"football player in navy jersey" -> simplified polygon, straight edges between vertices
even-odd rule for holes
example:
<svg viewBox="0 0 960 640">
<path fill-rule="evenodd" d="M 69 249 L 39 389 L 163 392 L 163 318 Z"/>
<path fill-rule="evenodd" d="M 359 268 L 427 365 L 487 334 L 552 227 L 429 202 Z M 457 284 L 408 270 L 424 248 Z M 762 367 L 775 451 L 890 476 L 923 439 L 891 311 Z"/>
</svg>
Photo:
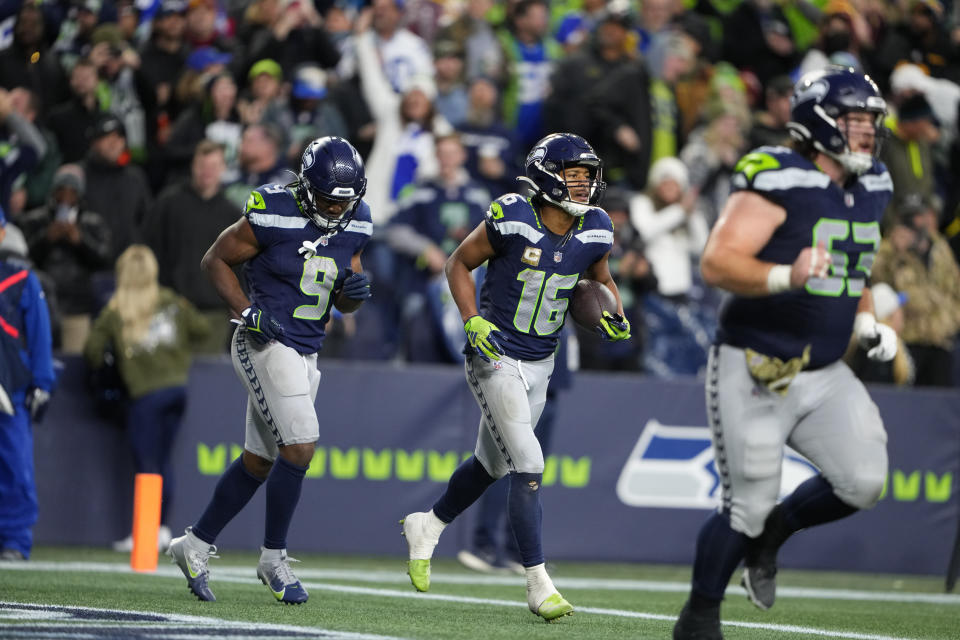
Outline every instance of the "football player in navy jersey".
<svg viewBox="0 0 960 640">
<path fill-rule="evenodd" d="M 742 559 L 745 564 L 742 582 L 751 601 L 763 610 L 774 604 L 777 550 L 792 533 L 872 507 L 880 497 L 887 470 L 886 436 L 879 412 L 862 384 L 841 360 L 852 332 L 876 360 L 892 360 L 898 344 L 893 330 L 876 322 L 867 281 L 880 239 L 880 220 L 893 191 L 890 175 L 877 159 L 886 105 L 872 79 L 851 69 L 836 67 L 803 76 L 794 89 L 790 127 L 794 147 L 761 147 L 743 157 L 735 168 L 733 192 L 708 240 L 700 266 L 706 282 L 732 293 L 721 312 L 720 327 L 709 357 L 706 401 L 716 466 L 722 487 L 722 503 L 701 529 L 697 541 L 691 592 L 672 634 L 675 640 L 712 640 L 721 639 L 719 609 L 728 581 Z M 812 461 L 821 470 L 777 505 L 785 442 Z"/>
<path fill-rule="evenodd" d="M 617 299 L 618 314 L 606 314 L 597 330 L 612 341 L 630 338 L 630 324 L 625 320 L 618 290 L 608 268 L 608 256 L 613 240 L 613 226 L 607 214 L 598 207 L 604 188 L 601 162 L 587 142 L 576 134 L 558 133 L 541 139 L 527 157 L 524 181 L 533 190 L 530 199 L 510 192 L 491 203 L 484 222 L 477 226 L 450 256 L 445 268 L 452 294 L 466 324 L 465 375 L 482 412 L 475 452 L 452 475 L 445 491 L 430 511 L 409 514 L 401 521 L 409 549 L 408 575 L 417 591 L 429 590 L 430 560 L 443 528 L 469 506 L 498 478 L 509 475 L 508 513 L 527 577 L 527 600 L 530 610 L 549 621 L 573 612 L 573 608 L 557 591 L 545 570 L 541 539 L 541 513 L 540 490 L 544 461 L 534 430 L 544 406 L 555 352 L 572 290 L 582 276 L 607 285 Z M 488 265 L 477 306 L 476 288 L 469 273 L 486 261 Z"/>
<path fill-rule="evenodd" d="M 309 596 L 288 565 L 286 536 L 319 435 L 319 425 L 314 403 L 320 379 L 316 353 L 321 349 L 332 304 L 342 312 L 354 312 L 370 294 L 370 280 L 362 273 L 361 253 L 373 233 L 370 210 L 362 200 L 367 183 L 361 158 L 349 142 L 335 136 L 314 140 L 304 151 L 297 180 L 287 185 L 267 184 L 252 191 L 242 217 L 220 234 L 200 264 L 238 319 L 230 350 L 235 370 L 248 392 L 244 451 L 221 476 L 207 509 L 182 537 L 172 540 L 168 553 L 186 576 L 190 590 L 201 600 L 216 600 L 208 585 L 208 560 L 215 551 L 214 541 L 223 528 L 246 504 L 261 484 L 267 485 L 265 534 L 257 574 L 279 602 L 304 603 Z M 249 294 L 244 291 L 231 267 L 243 263 Z"/>
</svg>

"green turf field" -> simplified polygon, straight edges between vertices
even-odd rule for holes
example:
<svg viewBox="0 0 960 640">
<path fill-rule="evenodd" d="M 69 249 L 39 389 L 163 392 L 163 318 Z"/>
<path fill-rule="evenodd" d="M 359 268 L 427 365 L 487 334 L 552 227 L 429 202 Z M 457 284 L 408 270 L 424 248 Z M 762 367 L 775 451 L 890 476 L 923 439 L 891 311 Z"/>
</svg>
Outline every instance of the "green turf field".
<svg viewBox="0 0 960 640">
<path fill-rule="evenodd" d="M 126 555 L 100 550 L 72 548 L 38 548 L 29 563 L 0 564 L 0 638 L 270 638 L 386 637 L 435 639 L 462 638 L 666 639 L 685 597 L 690 568 L 620 564 L 557 563 L 551 573 L 557 586 L 578 612 L 549 625 L 526 610 L 524 580 L 516 575 L 490 576 L 468 571 L 448 558 L 435 561 L 430 593 L 416 593 L 406 579 L 404 559 L 301 555 L 293 568 L 312 596 L 304 606 L 281 606 L 255 577 L 257 554 L 230 551 L 211 561 L 211 586 L 219 601 L 201 604 L 190 594 L 178 569 L 161 556 L 157 573 L 137 574 L 129 571 Z M 767 613 L 756 610 L 747 602 L 740 587 L 730 587 L 724 610 L 727 640 L 820 638 L 942 640 L 960 640 L 960 595 L 945 595 L 941 577 L 869 575 L 783 570 L 776 607 Z M 72 610 L 68 607 L 84 607 L 111 611 Z"/>
</svg>

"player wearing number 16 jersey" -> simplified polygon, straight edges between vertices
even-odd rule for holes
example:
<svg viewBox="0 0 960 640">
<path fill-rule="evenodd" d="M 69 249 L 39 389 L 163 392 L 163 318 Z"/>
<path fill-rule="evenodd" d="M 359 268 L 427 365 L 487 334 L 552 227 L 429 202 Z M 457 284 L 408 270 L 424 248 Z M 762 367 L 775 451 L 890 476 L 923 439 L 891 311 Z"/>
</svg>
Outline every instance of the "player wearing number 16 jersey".
<svg viewBox="0 0 960 640">
<path fill-rule="evenodd" d="M 262 483 L 266 485 L 266 526 L 257 574 L 277 600 L 286 603 L 305 603 L 308 593 L 290 570 L 286 549 L 287 532 L 300 495 L 302 482 L 319 437 L 319 424 L 314 404 L 320 379 L 316 355 L 322 346 L 332 303 L 342 312 L 354 312 L 370 294 L 370 282 L 362 272 L 361 253 L 373 231 L 369 208 L 362 200 L 366 187 L 363 164 L 355 149 L 343 138 L 327 137 L 314 140 L 303 152 L 300 172 L 294 183 L 264 185 L 252 191 L 242 218 L 222 232 L 203 258 L 202 266 L 238 319 L 231 350 L 234 369 L 248 391 L 244 452 L 223 474 L 204 513 L 184 535 L 172 541 L 168 553 L 184 573 L 191 591 L 201 600 L 215 600 L 208 584 L 207 560 L 215 550 L 213 543 L 226 524 L 242 509 Z M 231 267 L 244 264 L 249 293 L 244 292 Z"/>
<path fill-rule="evenodd" d="M 717 469 L 722 483 L 722 503 L 701 529 L 697 541 L 691 593 L 672 634 L 675 640 L 721 640 L 719 609 L 728 581 L 742 559 L 745 564 L 742 582 L 752 603 L 765 610 L 774 604 L 777 550 L 794 531 L 840 519 L 877 503 L 887 472 L 886 436 L 877 407 L 841 358 L 853 332 L 875 360 L 892 360 L 898 345 L 893 330 L 875 321 L 868 280 L 880 237 L 879 222 L 892 193 L 892 181 L 877 157 L 885 105 L 872 79 L 850 69 L 834 68 L 805 75 L 794 88 L 790 127 L 795 147 L 761 147 L 739 160 L 733 180 L 735 189 L 710 236 L 700 266 L 706 281 L 734 294 L 721 312 L 720 328 L 709 358 L 706 401 Z M 809 458 L 821 471 L 777 505 L 784 443 Z"/>
<path fill-rule="evenodd" d="M 445 491 L 430 511 L 409 514 L 402 522 L 409 549 L 408 573 L 415 588 L 425 592 L 429 587 L 430 557 L 444 527 L 475 501 L 498 478 L 509 475 L 508 514 L 527 576 L 527 600 L 530 610 L 549 621 L 573 612 L 572 606 L 558 593 L 545 570 L 541 539 L 540 487 L 545 460 L 533 430 L 542 412 L 558 339 L 572 290 L 581 276 L 604 283 L 617 298 L 619 313 L 603 319 L 603 334 L 613 340 L 630 338 L 629 325 L 623 317 L 619 294 L 608 267 L 608 256 L 613 240 L 613 226 L 607 214 L 597 206 L 604 190 L 600 160 L 583 137 L 560 132 L 540 140 L 527 157 L 524 180 L 534 192 L 530 199 L 510 193 L 492 202 L 484 222 L 474 229 L 447 260 L 446 271 L 451 291 L 463 318 L 467 337 L 465 368 L 467 381 L 482 411 L 475 453 L 455 470 Z M 489 262 L 478 304 L 470 272 L 485 262 Z"/>
</svg>

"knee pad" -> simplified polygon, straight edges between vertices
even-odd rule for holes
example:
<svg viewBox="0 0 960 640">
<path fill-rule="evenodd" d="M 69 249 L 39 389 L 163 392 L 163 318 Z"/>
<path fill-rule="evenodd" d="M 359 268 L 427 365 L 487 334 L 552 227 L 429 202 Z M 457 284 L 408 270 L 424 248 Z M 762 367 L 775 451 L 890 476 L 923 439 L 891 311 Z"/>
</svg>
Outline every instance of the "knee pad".
<svg viewBox="0 0 960 640">
<path fill-rule="evenodd" d="M 888 458 L 886 447 L 885 434 L 881 431 L 879 436 L 859 443 L 855 456 L 850 456 L 841 470 L 833 469 L 823 474 L 833 487 L 835 495 L 848 505 L 860 509 L 869 509 L 876 505 L 882 493 L 888 471 Z"/>
<path fill-rule="evenodd" d="M 861 468 L 835 484 L 834 491 L 838 498 L 849 505 L 858 509 L 869 509 L 876 505 L 882 493 L 886 476 L 886 468 L 875 468 Z"/>
<path fill-rule="evenodd" d="M 734 500 L 731 506 L 730 515 L 730 525 L 733 530 L 752 538 L 760 536 L 763 531 L 766 518 L 776 505 L 776 500 L 755 499 L 744 501 Z"/>
<path fill-rule="evenodd" d="M 528 447 L 517 455 L 514 460 L 516 472 L 520 474 L 537 474 L 542 476 L 545 467 L 544 458 L 538 445 L 535 449 Z"/>
</svg>

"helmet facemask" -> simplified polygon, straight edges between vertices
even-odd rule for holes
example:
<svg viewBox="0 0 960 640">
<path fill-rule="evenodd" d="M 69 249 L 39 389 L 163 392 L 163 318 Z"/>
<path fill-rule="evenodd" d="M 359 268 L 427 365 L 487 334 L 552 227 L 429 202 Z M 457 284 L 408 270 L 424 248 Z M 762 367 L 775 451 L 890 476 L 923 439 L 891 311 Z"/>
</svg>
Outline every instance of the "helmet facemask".
<svg viewBox="0 0 960 640">
<path fill-rule="evenodd" d="M 884 112 L 878 112 L 874 110 L 851 110 L 844 113 L 835 119 L 829 117 L 818 104 L 814 109 L 834 126 L 842 139 L 843 150 L 839 153 L 825 148 L 816 141 L 814 143 L 815 148 L 832 158 L 843 167 L 846 172 L 853 175 L 860 176 L 869 171 L 875 159 L 879 158 L 880 150 L 885 129 L 883 125 Z M 869 123 L 858 123 L 854 126 L 861 127 L 868 126 L 872 128 L 873 140 L 873 150 L 869 152 L 854 150 L 851 145 L 851 122 L 845 117 L 854 113 L 865 113 L 871 115 Z"/>
<path fill-rule="evenodd" d="M 360 199 L 359 195 L 353 195 L 353 188 L 336 188 L 335 191 L 342 191 L 342 194 L 327 194 L 312 188 L 308 179 L 301 172 L 297 186 L 298 200 L 303 211 L 316 226 L 329 235 L 339 232 L 346 228 L 353 216 L 356 206 Z M 337 216 L 331 215 L 329 207 L 342 202 L 346 205 L 341 213 Z"/>
<path fill-rule="evenodd" d="M 577 159 L 572 161 L 561 161 L 558 166 L 554 162 L 545 163 L 539 159 L 533 162 L 536 168 L 552 177 L 556 182 L 556 186 L 548 190 L 539 188 L 530 178 L 524 177 L 517 178 L 527 183 L 547 202 L 576 217 L 581 217 L 598 205 L 602 198 L 606 185 L 602 178 L 602 167 L 600 162 L 596 160 Z M 568 182 L 564 174 L 566 169 L 581 167 L 588 169 L 588 177 L 586 181 Z M 576 190 L 586 184 L 588 190 L 586 202 L 573 199 L 570 192 L 571 186 Z"/>
</svg>

